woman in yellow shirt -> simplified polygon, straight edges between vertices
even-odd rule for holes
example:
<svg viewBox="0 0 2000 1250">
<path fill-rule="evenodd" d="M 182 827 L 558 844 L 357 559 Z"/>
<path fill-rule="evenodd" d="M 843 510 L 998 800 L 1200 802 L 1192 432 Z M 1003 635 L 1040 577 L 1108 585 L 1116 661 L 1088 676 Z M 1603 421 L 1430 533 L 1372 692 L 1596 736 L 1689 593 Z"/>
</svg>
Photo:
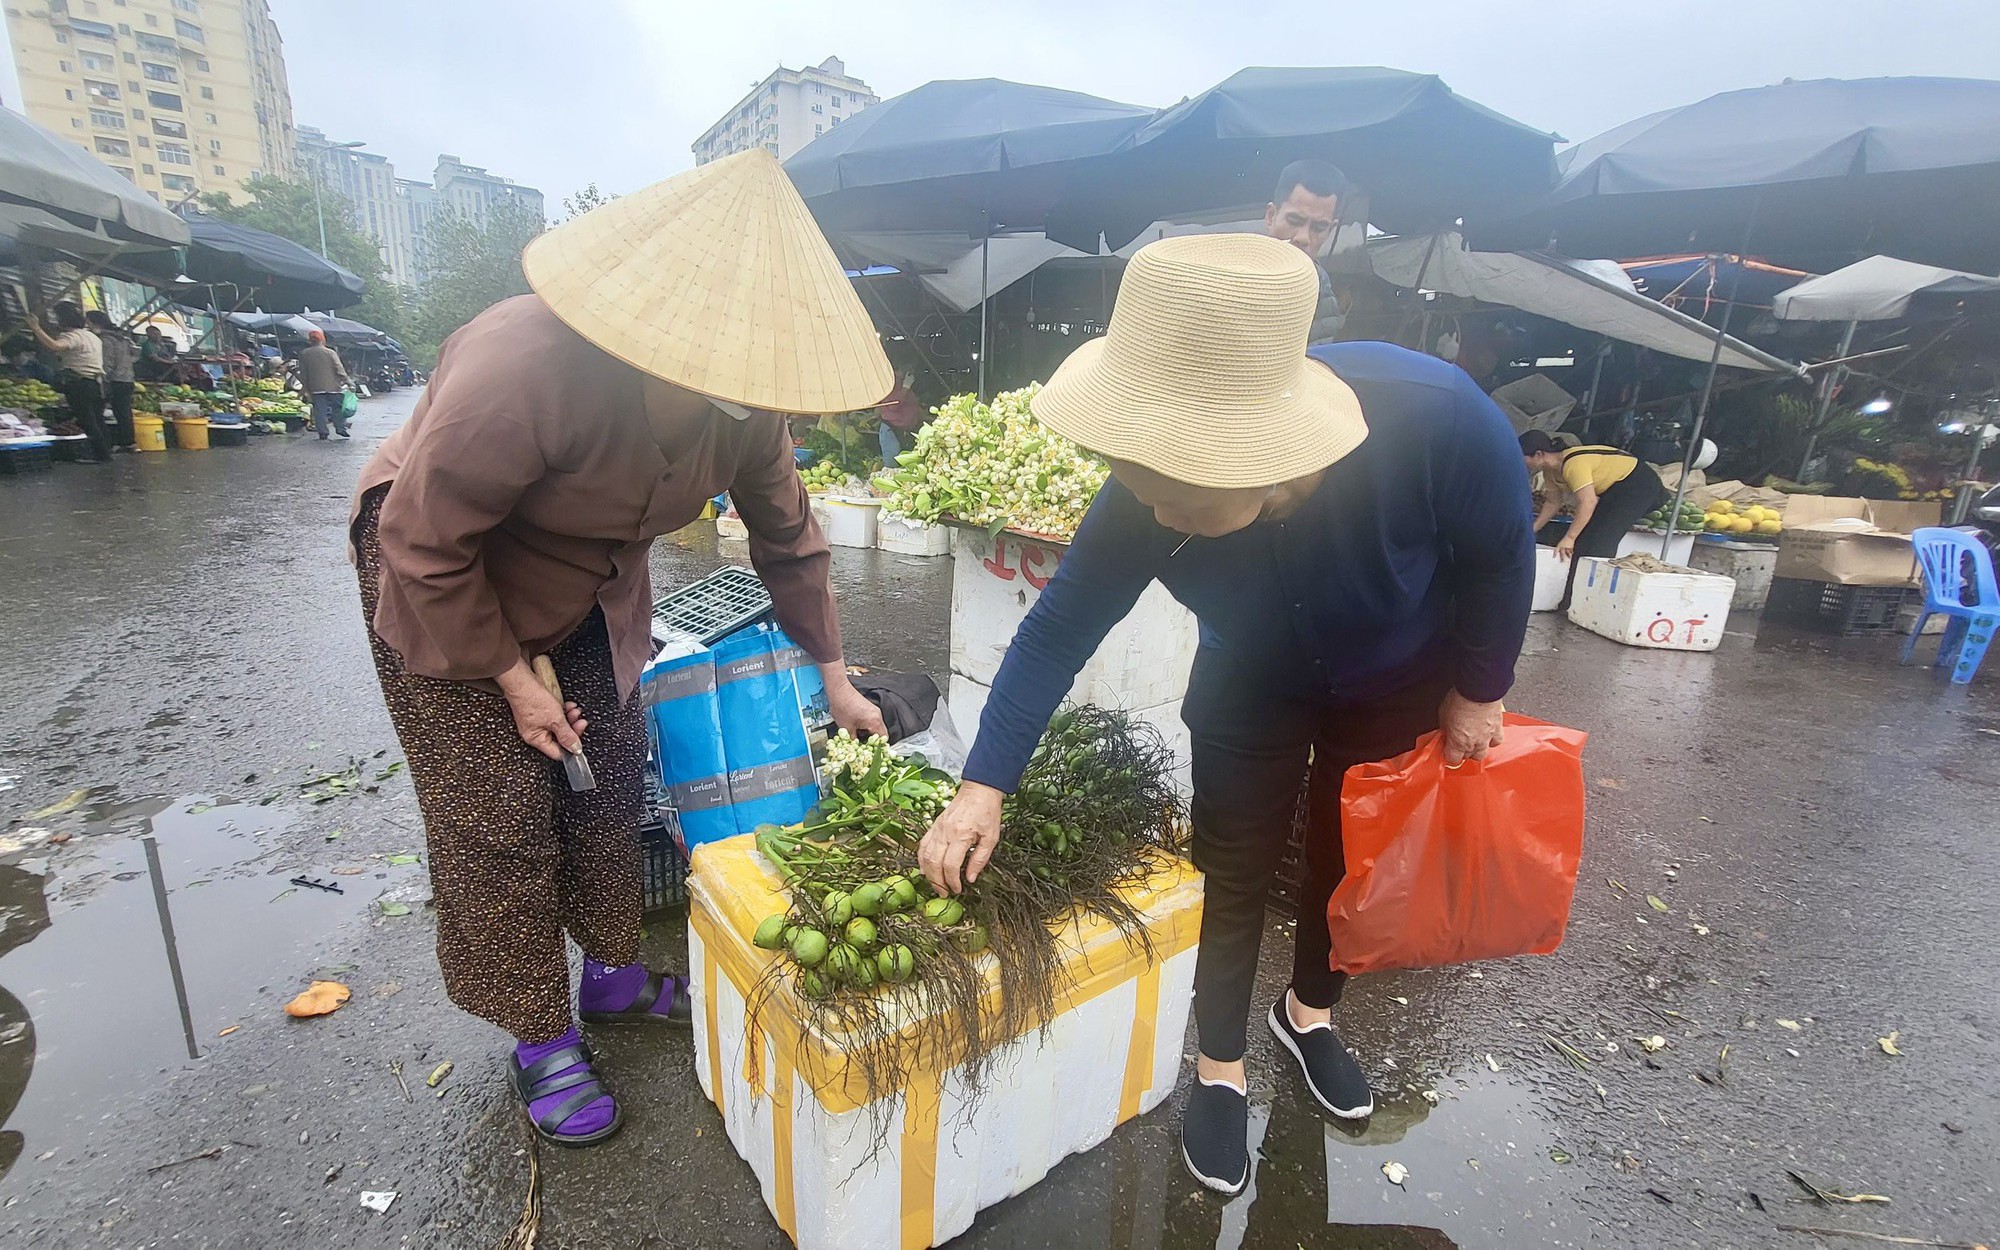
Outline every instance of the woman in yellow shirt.
<svg viewBox="0 0 2000 1250">
<path fill-rule="evenodd" d="M 1576 572 L 1573 555 L 1613 557 L 1622 538 L 1639 520 L 1661 505 L 1667 493 L 1657 472 L 1637 458 L 1608 446 L 1565 447 L 1544 431 L 1528 431 L 1518 439 L 1529 473 L 1543 472 L 1549 481 L 1559 481 L 1575 500 L 1574 517 L 1559 539 L 1541 535 L 1558 510 L 1560 495 L 1550 489 L 1534 522 L 1539 541 L 1555 547 L 1558 558 L 1572 564 L 1560 607 L 1568 606 Z"/>
</svg>

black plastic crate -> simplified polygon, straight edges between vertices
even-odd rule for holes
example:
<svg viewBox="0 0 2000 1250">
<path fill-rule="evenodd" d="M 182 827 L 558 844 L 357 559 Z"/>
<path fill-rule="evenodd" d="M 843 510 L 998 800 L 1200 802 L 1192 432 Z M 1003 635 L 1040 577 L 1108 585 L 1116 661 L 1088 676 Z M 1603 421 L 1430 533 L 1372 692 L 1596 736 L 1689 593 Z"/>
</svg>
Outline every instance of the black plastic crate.
<svg viewBox="0 0 2000 1250">
<path fill-rule="evenodd" d="M 87 435 L 54 435 L 52 439 L 50 449 L 52 460 L 58 463 L 78 463 L 93 455 L 88 445 Z"/>
<path fill-rule="evenodd" d="M 1805 579 L 1774 578 L 1763 613 L 1765 617 L 1829 635 L 1848 637 L 1893 633 L 1898 630 L 1898 614 L 1905 605 L 1914 601 L 1919 592 L 1910 587 L 1846 585 Z"/>
<path fill-rule="evenodd" d="M 734 566 L 727 566 L 656 601 L 653 608 L 655 638 L 661 641 L 684 637 L 706 647 L 767 615 L 773 607 L 768 590 L 753 571 Z"/>
<path fill-rule="evenodd" d="M 0 475 L 21 475 L 49 470 L 53 464 L 52 447 L 47 444 L 0 447 Z"/>
<path fill-rule="evenodd" d="M 209 443 L 212 448 L 246 446 L 248 441 L 248 431 L 245 423 L 212 422 L 209 426 Z"/>
<path fill-rule="evenodd" d="M 655 764 L 649 759 L 646 766 L 645 791 L 645 812 L 638 832 L 642 858 L 642 911 L 652 912 L 685 906 L 687 901 L 686 882 L 689 866 L 676 812 L 666 803 L 660 790 Z"/>
</svg>

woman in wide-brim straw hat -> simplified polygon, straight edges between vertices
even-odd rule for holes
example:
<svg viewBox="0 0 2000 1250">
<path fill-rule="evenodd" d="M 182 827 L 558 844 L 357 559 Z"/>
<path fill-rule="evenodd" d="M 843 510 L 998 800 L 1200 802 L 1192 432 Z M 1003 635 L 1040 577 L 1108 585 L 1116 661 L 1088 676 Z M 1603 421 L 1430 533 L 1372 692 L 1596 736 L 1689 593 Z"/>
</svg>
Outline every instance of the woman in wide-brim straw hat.
<svg viewBox="0 0 2000 1250">
<path fill-rule="evenodd" d="M 1182 712 L 1192 738 L 1193 855 L 1207 881 L 1194 986 L 1200 1059 L 1181 1134 L 1186 1164 L 1206 1186 L 1233 1194 L 1248 1177 L 1244 1050 L 1266 900 L 1310 765 L 1312 821 L 1291 985 L 1266 1018 L 1324 1108 L 1343 1119 L 1367 1116 L 1374 1105 L 1364 1074 L 1331 1025 L 1344 978 L 1331 970 L 1325 907 L 1343 869 L 1336 800 L 1345 768 L 1405 752 L 1422 733 L 1442 728 L 1448 761 L 1481 756 L 1499 740 L 1502 708 L 1529 614 L 1533 566 L 1524 467 L 1508 421 L 1458 368 L 1382 342 L 1305 346 L 1318 292 L 1311 261 L 1294 246 L 1249 234 L 1172 238 L 1145 246 L 1127 267 L 1106 337 L 1078 348 L 1032 402 L 1040 421 L 1109 459 L 1112 470 L 1056 574 L 1017 632 L 995 681 L 958 795 L 925 838 L 919 859 L 936 888 L 955 892 L 980 873 L 999 837 L 1001 797 L 1016 785 L 1043 728 L 1096 646 L 1155 580 L 1197 615 L 1202 637 Z"/>
<path fill-rule="evenodd" d="M 760 150 L 715 162 L 599 208 L 536 239 L 522 257 L 532 293 L 498 303 L 446 340 L 424 398 L 362 473 L 351 531 L 375 663 L 425 821 L 437 916 L 437 954 L 450 999 L 514 1036 L 514 1083 L 539 1133 L 563 1145 L 588 1145 L 615 1133 L 622 1120 L 574 1021 L 687 1024 L 686 980 L 638 964 L 640 861 L 637 842 L 647 741 L 634 689 L 651 652 L 650 542 L 695 520 L 712 496 L 727 488 L 750 531 L 750 552 L 785 630 L 821 667 L 835 720 L 858 733 L 883 732 L 879 714 L 846 677 L 827 544 L 811 514 L 782 414 L 845 412 L 878 402 L 894 384 L 876 332 L 807 210 L 774 159 Z M 573 793 L 555 761 L 581 745 L 595 773 L 596 789 Z M 585 954 L 582 988 L 572 999 L 565 933 Z M 530 662 L 550 658 L 565 702 L 538 682 Z"/>
</svg>

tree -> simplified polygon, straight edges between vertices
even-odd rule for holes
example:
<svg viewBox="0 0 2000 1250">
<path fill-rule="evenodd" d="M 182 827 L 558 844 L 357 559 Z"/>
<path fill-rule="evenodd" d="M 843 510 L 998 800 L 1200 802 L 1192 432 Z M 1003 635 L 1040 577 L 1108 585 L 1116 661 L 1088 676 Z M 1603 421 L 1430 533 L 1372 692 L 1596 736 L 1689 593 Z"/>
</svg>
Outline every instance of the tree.
<svg viewBox="0 0 2000 1250">
<path fill-rule="evenodd" d="M 227 192 L 211 192 L 198 197 L 202 210 L 219 219 L 276 234 L 319 254 L 323 215 L 327 258 L 360 276 L 366 285 L 361 303 L 336 312 L 399 337 L 407 329 L 404 293 L 389 277 L 378 245 L 359 227 L 351 203 L 336 190 L 322 186 L 317 212 L 313 185 L 257 173 L 246 185 L 247 200 L 238 202 Z"/>
<path fill-rule="evenodd" d="M 601 191 L 593 181 L 577 192 L 563 200 L 564 216 L 562 220 L 566 222 L 574 219 L 593 209 L 612 202 L 617 196 Z"/>
<path fill-rule="evenodd" d="M 426 245 L 427 275 L 412 316 L 413 353 L 425 364 L 432 364 L 444 339 L 494 303 L 530 290 L 521 267 L 521 252 L 546 226 L 539 212 L 507 199 L 489 205 L 483 220 L 441 211 L 429 225 Z"/>
</svg>

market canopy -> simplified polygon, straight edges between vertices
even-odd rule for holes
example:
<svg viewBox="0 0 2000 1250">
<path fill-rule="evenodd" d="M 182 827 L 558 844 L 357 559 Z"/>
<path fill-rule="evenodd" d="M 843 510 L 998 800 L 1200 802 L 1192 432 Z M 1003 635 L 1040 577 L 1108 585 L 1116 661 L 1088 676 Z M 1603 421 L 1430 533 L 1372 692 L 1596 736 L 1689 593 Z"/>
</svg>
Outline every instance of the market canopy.
<svg viewBox="0 0 2000 1250">
<path fill-rule="evenodd" d="M 388 338 L 384 332 L 361 322 L 320 313 L 307 313 L 301 318 L 311 328 L 319 329 L 330 343 L 350 345 L 374 344 L 382 342 Z"/>
<path fill-rule="evenodd" d="M 260 308 L 297 313 L 308 308 L 341 308 L 360 302 L 365 288 L 363 278 L 281 236 L 199 214 L 189 214 L 186 220 L 192 238 L 185 267 L 187 275 L 202 286 L 234 288 L 242 298 L 252 298 Z M 206 302 L 206 296 L 188 295 L 183 302 Z"/>
<path fill-rule="evenodd" d="M 1215 87 L 1153 117 L 1112 158 L 1091 164 L 1087 182 L 1050 221 L 1050 234 L 1093 251 L 1098 228 L 1114 250 L 1138 236 L 1150 222 L 1233 207 L 1264 206 L 1283 166 L 1302 158 L 1328 159 L 1350 177 L 1367 199 L 1368 221 L 1388 231 L 1408 232 L 1440 228 L 1471 212 L 1514 209 L 1545 194 L 1556 178 L 1553 137 L 1456 94 L 1439 77 L 1380 67 L 1245 68 Z"/>
<path fill-rule="evenodd" d="M 1434 235 L 1377 239 L 1368 244 L 1367 253 L 1377 276 L 1404 288 L 1427 290 L 1509 307 L 1685 359 L 1709 363 L 1721 341 L 1721 366 L 1766 372 L 1801 373 L 1800 368 L 1639 293 L 1614 262 L 1573 260 L 1542 253 L 1467 252 L 1458 233 L 1445 232 Z"/>
<path fill-rule="evenodd" d="M 1850 322 L 1900 319 L 1910 313 L 1913 304 L 1934 301 L 1950 305 L 1973 299 L 2000 302 L 2000 278 L 1917 264 L 1880 254 L 1825 275 L 1802 282 L 1775 297 L 1773 312 L 1781 320 Z"/>
<path fill-rule="evenodd" d="M 993 79 L 933 81 L 862 111 L 814 140 L 784 164 L 787 172 L 824 230 L 950 230 L 975 237 L 1007 227 L 1039 227 L 1050 208 L 1066 194 L 1066 176 L 1075 161 L 1106 155 L 1155 114 L 1153 110 L 1075 92 Z"/>
<path fill-rule="evenodd" d="M 0 201 L 46 210 L 88 230 L 101 229 L 107 237 L 141 245 L 171 247 L 189 242 L 188 227 L 131 182 L 74 143 L 8 109 L 0 108 Z"/>
<path fill-rule="evenodd" d="M 228 312 L 223 314 L 225 319 L 237 327 L 255 333 L 305 338 L 314 327 L 312 322 L 297 314 L 253 312 Z"/>
<path fill-rule="evenodd" d="M 1698 304 L 1701 316 L 1732 301 L 1740 307 L 1768 308 L 1780 293 L 1815 275 L 1735 255 L 1700 255 L 1650 258 L 1624 262 L 1622 268 L 1644 295 L 1685 310 Z"/>
<path fill-rule="evenodd" d="M 1809 80 L 1729 92 L 1630 121 L 1562 153 L 1562 177 L 1542 203 L 1512 220 L 1484 215 L 1469 224 L 1472 241 L 1483 248 L 1555 248 L 1569 255 L 1629 257 L 1691 251 L 1749 253 L 1820 272 L 1884 250 L 1915 261 L 1978 270 L 2000 270 L 2000 137 L 2000 81 L 1900 76 L 1857 80 Z"/>
<path fill-rule="evenodd" d="M 101 225 L 81 225 L 44 209 L 13 203 L 0 203 L 0 263 L 13 265 L 34 257 L 37 252 L 89 266 L 98 265 L 115 258 L 132 246 L 106 234 Z"/>
</svg>

